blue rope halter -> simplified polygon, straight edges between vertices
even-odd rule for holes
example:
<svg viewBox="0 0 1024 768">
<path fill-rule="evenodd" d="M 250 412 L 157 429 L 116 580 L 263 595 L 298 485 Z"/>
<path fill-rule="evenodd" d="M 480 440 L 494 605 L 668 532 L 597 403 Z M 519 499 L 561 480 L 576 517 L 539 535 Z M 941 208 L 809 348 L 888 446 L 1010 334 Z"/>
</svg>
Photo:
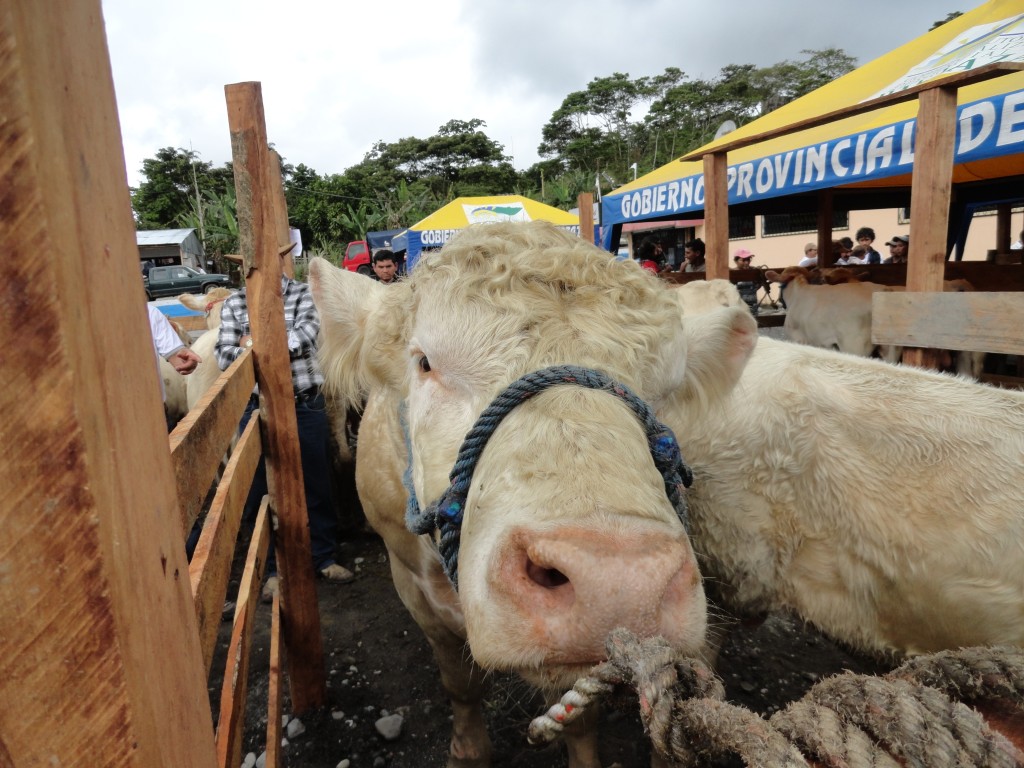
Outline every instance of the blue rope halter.
<svg viewBox="0 0 1024 768">
<path fill-rule="evenodd" d="M 690 469 L 683 461 L 677 441 L 671 429 L 656 418 L 651 408 L 624 385 L 595 370 L 572 366 L 553 366 L 527 374 L 512 383 L 496 397 L 481 414 L 465 438 L 450 475 L 450 486 L 437 501 L 421 511 L 412 482 L 412 452 L 403 403 L 401 417 L 409 461 L 402 478 L 408 495 L 406 513 L 406 527 L 415 534 L 430 534 L 437 528 L 441 534 L 438 546 L 444 570 L 457 591 L 458 587 L 457 563 L 461 533 L 461 525 L 469 489 L 475 468 L 485 446 L 503 419 L 517 406 L 541 392 L 558 385 L 574 385 L 608 392 L 626 403 L 641 422 L 645 430 L 651 455 L 664 480 L 666 492 L 688 534 L 689 526 L 687 507 L 682 489 L 691 485 L 693 477 Z"/>
</svg>

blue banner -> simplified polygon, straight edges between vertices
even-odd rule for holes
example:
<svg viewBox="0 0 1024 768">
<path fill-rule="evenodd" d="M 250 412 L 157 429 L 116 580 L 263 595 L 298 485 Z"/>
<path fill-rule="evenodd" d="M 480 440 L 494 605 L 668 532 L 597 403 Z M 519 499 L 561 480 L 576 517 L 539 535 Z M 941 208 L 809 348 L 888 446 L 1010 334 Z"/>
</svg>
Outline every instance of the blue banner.
<svg viewBox="0 0 1024 768">
<path fill-rule="evenodd" d="M 730 166 L 727 172 L 730 205 L 910 173 L 913 165 L 916 120 L 913 119 Z M 955 163 L 962 163 L 1024 152 L 1024 89 L 959 106 L 955 150 Z M 623 193 L 604 196 L 602 203 L 602 222 L 604 226 L 694 212 L 703 210 L 705 197 L 703 172 Z"/>
</svg>

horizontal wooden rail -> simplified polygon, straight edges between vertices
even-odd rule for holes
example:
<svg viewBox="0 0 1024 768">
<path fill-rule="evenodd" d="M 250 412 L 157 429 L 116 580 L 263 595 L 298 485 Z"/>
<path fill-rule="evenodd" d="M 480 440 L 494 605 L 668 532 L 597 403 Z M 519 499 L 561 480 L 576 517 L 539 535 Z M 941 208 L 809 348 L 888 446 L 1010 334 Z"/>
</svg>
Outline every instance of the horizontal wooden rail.
<svg viewBox="0 0 1024 768">
<path fill-rule="evenodd" d="M 173 431 L 170 436 L 171 460 L 178 492 L 183 533 L 187 536 L 199 514 L 217 472 L 220 462 L 236 435 L 241 415 L 255 385 L 254 368 L 251 352 L 247 351 L 240 356 L 218 379 Z"/>
<path fill-rule="evenodd" d="M 217 490 L 189 567 L 191 586 L 198 620 L 205 674 L 209 676 L 224 602 L 227 592 L 234 551 L 245 503 L 261 453 L 259 422 L 255 411 L 233 452 Z"/>
<path fill-rule="evenodd" d="M 241 764 L 241 755 L 251 642 L 252 629 L 259 598 L 270 534 L 269 496 L 265 496 L 261 504 L 240 583 L 222 688 L 220 709 L 216 737 L 217 762 L 221 768 L 234 768 Z"/>
<path fill-rule="evenodd" d="M 877 292 L 872 296 L 872 341 L 878 344 L 889 344 L 914 347 L 1014 354 L 1024 354 L 1024 295 L 1010 292 L 951 292 L 933 293 Z"/>
</svg>

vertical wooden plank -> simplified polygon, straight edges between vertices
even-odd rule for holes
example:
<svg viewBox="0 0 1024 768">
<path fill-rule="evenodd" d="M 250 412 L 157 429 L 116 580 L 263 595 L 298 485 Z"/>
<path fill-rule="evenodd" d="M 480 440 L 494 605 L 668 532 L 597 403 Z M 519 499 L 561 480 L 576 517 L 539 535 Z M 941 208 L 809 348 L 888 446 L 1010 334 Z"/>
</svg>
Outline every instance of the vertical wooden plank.
<svg viewBox="0 0 1024 768">
<path fill-rule="evenodd" d="M 579 193 L 578 198 L 580 237 L 586 240 L 590 243 L 594 244 L 593 198 L 592 193 Z"/>
<path fill-rule="evenodd" d="M 818 192 L 817 231 L 818 255 L 818 266 L 823 267 L 831 267 L 834 263 L 831 244 L 833 239 L 832 225 L 833 221 L 833 201 L 834 197 L 832 189 L 825 189 Z"/>
<path fill-rule="evenodd" d="M 284 629 L 293 712 L 298 713 L 321 706 L 326 700 L 326 678 L 316 592 L 314 582 L 297 425 L 281 293 L 281 272 L 272 192 L 273 188 L 260 83 L 249 82 L 225 86 L 231 139 L 243 262 L 249 266 L 246 288 L 260 398 L 261 423 L 271 507 L 278 516 L 275 544 L 285 618 Z"/>
<path fill-rule="evenodd" d="M 290 243 L 290 231 L 287 205 L 284 190 L 280 155 L 274 150 L 269 150 L 271 164 L 270 183 L 274 208 L 277 242 L 280 247 Z M 290 277 L 294 278 L 294 258 L 290 253 L 284 258 L 283 269 L 284 273 Z"/>
<path fill-rule="evenodd" d="M 704 173 L 706 256 L 706 279 L 729 279 L 729 257 L 728 252 L 729 240 L 727 162 L 727 155 L 720 152 L 705 154 L 703 159 Z"/>
<path fill-rule="evenodd" d="M 215 756 L 212 727 L 178 515 L 153 348 L 139 276 L 138 257 L 101 10 L 99 0 L 16 0 L 0 5 L 0 239 L 5 255 L 0 261 L 0 365 L 5 377 L 0 393 L 0 706 L 1 762 L 19 766 L 214 766 Z"/>
<path fill-rule="evenodd" d="M 912 217 L 911 236 L 908 254 L 906 292 L 934 291 L 941 292 L 943 288 L 956 128 L 956 88 L 937 87 L 921 92 L 919 99 L 919 109 L 916 125 L 911 193 Z M 904 352 L 903 361 L 907 364 L 934 368 L 938 360 L 934 351 L 909 349 Z"/>
<path fill-rule="evenodd" d="M 997 206 L 996 239 L 994 246 L 998 254 L 1004 254 L 1009 252 L 1012 241 L 1011 223 L 1012 219 L 1012 206 L 1009 204 L 1001 204 Z"/>
</svg>

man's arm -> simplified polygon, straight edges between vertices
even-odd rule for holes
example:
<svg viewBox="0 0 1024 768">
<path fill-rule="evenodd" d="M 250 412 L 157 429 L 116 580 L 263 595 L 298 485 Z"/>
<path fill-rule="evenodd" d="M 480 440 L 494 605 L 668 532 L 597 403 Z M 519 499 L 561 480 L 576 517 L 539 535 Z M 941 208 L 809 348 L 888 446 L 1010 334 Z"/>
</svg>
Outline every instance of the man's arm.
<svg viewBox="0 0 1024 768">
<path fill-rule="evenodd" d="M 294 313 L 294 322 L 288 330 L 288 345 L 291 359 L 298 358 L 314 352 L 320 327 L 320 319 L 307 284 L 297 284 L 297 295 L 290 298 L 296 302 Z"/>
<path fill-rule="evenodd" d="M 239 293 L 230 296 L 222 303 L 221 316 L 221 323 L 215 348 L 215 356 L 220 370 L 226 370 L 243 352 L 243 333 L 242 318 L 247 308 L 245 297 Z"/>
</svg>

